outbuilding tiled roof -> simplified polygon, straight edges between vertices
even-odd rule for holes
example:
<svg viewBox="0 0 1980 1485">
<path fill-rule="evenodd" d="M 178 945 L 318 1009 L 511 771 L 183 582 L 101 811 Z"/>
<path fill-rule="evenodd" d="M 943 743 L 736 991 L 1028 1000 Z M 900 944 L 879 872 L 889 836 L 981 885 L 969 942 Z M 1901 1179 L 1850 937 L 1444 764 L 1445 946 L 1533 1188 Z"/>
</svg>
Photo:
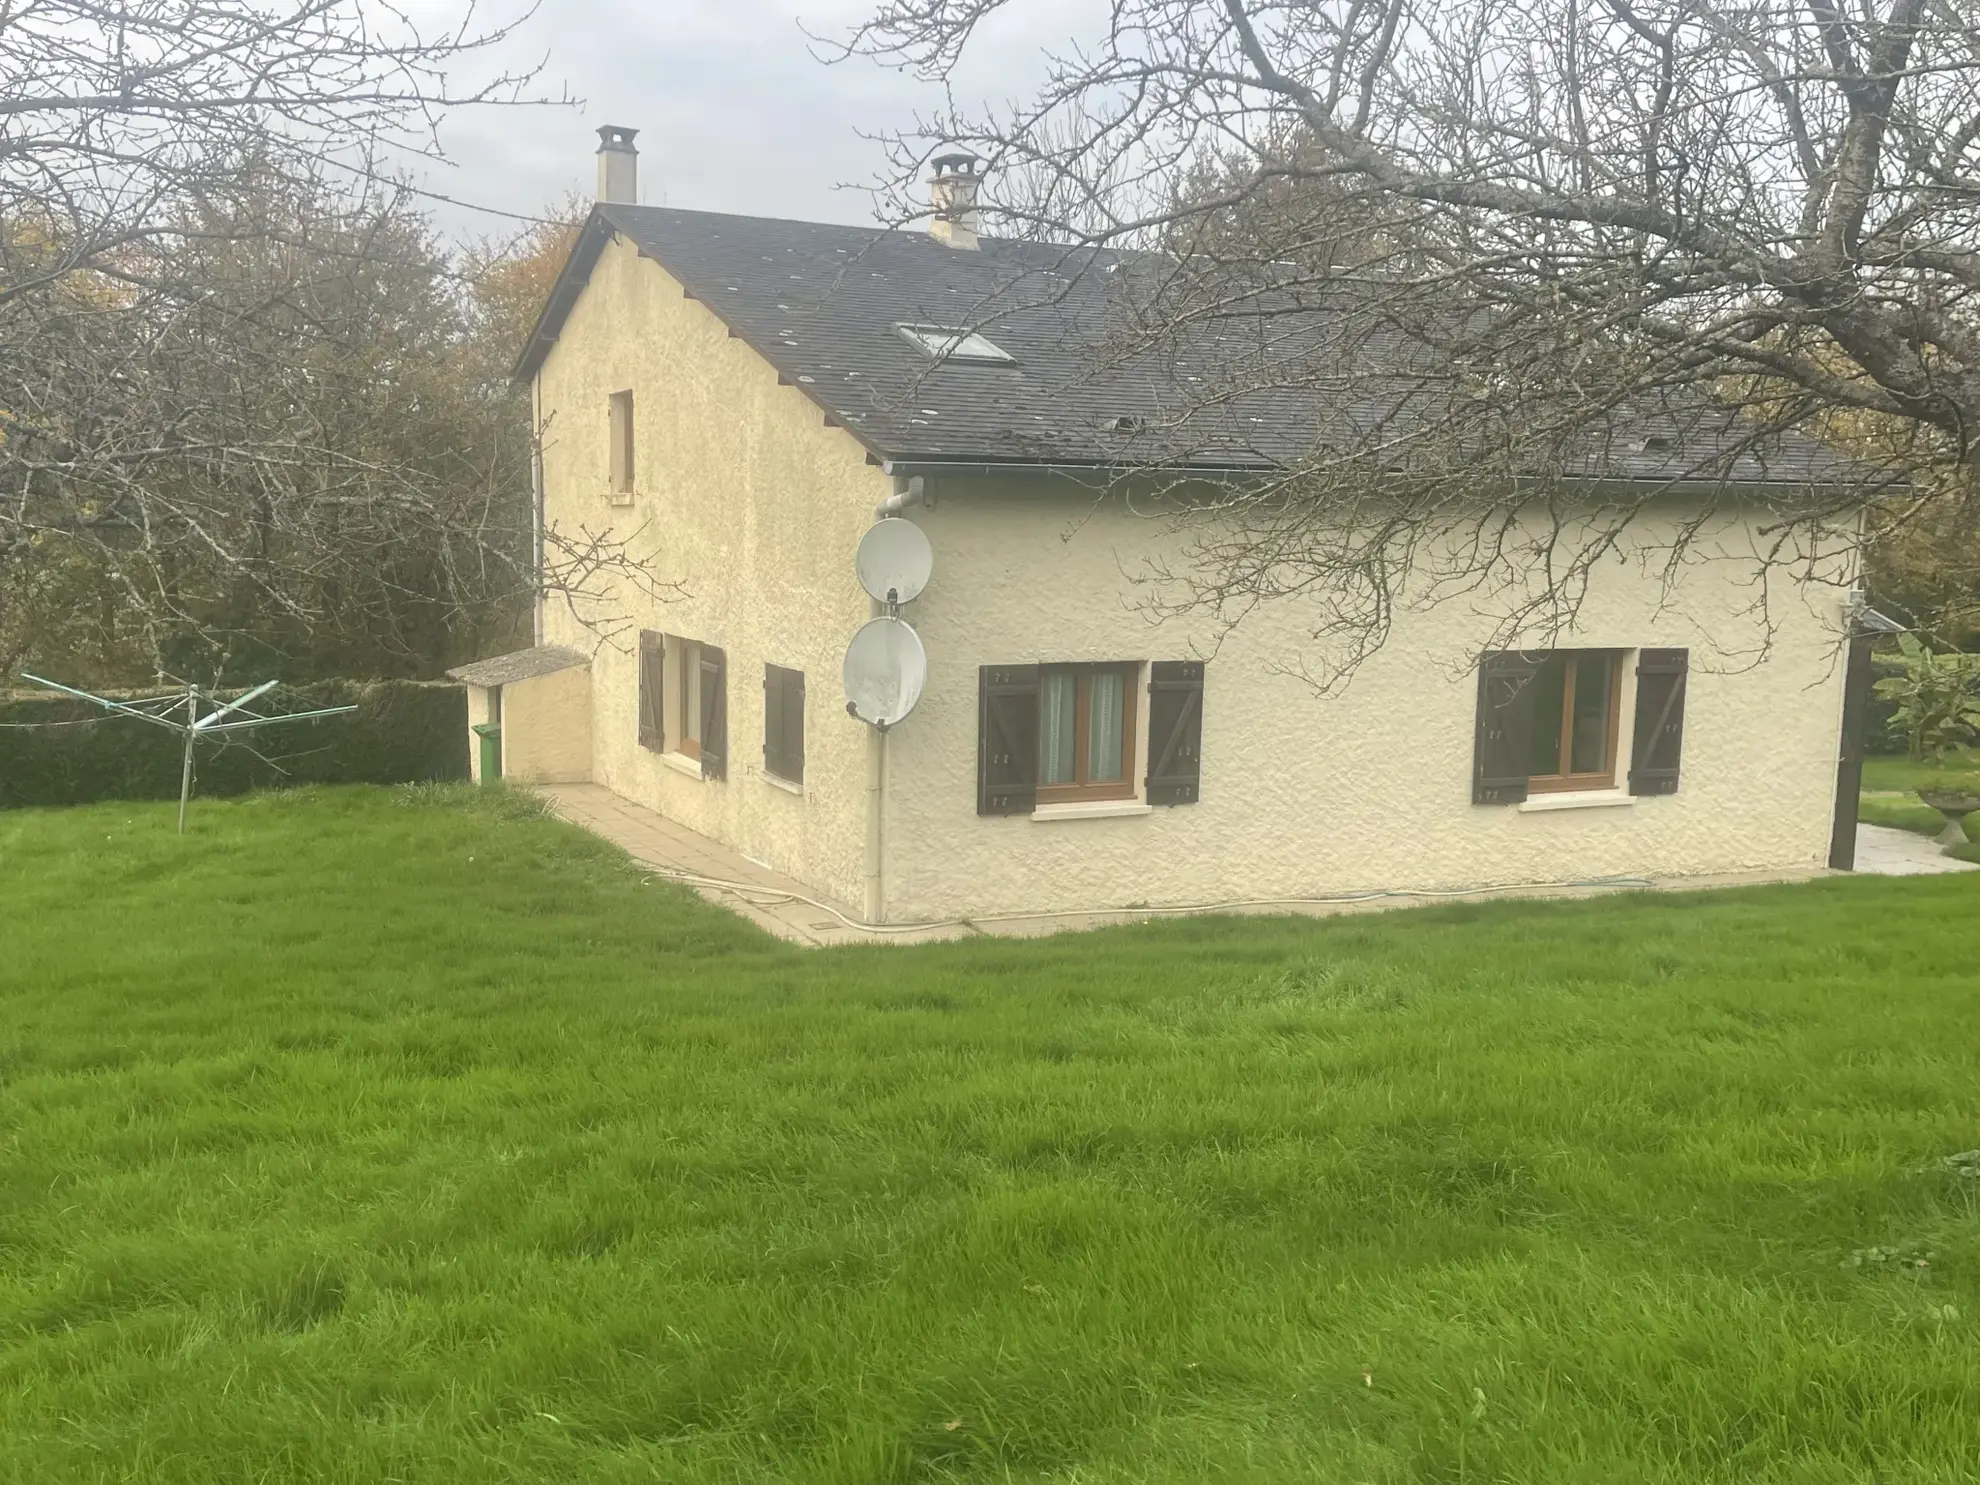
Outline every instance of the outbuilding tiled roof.
<svg viewBox="0 0 1980 1485">
<path fill-rule="evenodd" d="M 473 686 L 492 687 L 512 684 L 576 666 L 588 666 L 591 658 L 577 650 L 561 646 L 538 646 L 500 656 L 487 658 L 451 669 L 445 673 L 451 678 Z"/>
<path fill-rule="evenodd" d="M 1212 318 L 1182 347 L 1163 355 L 1106 355 L 1129 308 L 1128 281 L 1162 261 L 1147 255 L 986 238 L 976 252 L 946 247 L 928 234 L 603 203 L 588 222 L 516 371 L 526 378 L 540 366 L 606 241 L 621 232 L 889 468 L 919 465 L 1159 466 L 1177 470 L 1268 470 L 1307 458 L 1318 444 L 1350 449 L 1409 419 L 1431 380 L 1421 375 L 1421 348 L 1380 332 L 1345 335 L 1326 311 Z M 1755 443 L 1755 429 L 1736 412 L 1683 393 L 1633 406 L 1566 472 L 1582 478 L 1674 480 L 1703 467 L 1738 484 L 1804 483 L 1842 477 L 1846 465 L 1819 443 L 1793 436 Z M 900 330 L 903 325 L 980 328 L 1011 360 L 1007 365 L 955 359 L 936 364 Z"/>
</svg>

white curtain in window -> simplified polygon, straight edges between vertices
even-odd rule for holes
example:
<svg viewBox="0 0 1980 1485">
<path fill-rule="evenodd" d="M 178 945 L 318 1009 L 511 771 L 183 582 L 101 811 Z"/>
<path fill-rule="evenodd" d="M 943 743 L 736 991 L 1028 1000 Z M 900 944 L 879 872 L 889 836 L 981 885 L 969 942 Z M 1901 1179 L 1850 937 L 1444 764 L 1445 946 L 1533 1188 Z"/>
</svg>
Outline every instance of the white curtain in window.
<svg viewBox="0 0 1980 1485">
<path fill-rule="evenodd" d="M 1088 759 L 1088 780 L 1095 783 L 1119 781 L 1122 777 L 1124 693 L 1124 677 L 1120 671 L 1096 671 L 1090 678 Z"/>
<path fill-rule="evenodd" d="M 1040 702 L 1041 733 L 1040 752 L 1040 784 L 1068 784 L 1074 782 L 1076 702 L 1076 675 L 1067 671 L 1047 671 L 1042 680 Z"/>
</svg>

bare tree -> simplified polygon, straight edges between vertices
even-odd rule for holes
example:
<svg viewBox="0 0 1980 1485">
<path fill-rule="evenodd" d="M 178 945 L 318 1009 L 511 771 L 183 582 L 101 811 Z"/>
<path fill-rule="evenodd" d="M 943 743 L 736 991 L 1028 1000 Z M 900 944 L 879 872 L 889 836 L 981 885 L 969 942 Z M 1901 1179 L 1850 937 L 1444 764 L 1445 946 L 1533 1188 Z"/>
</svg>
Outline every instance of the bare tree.
<svg viewBox="0 0 1980 1485">
<path fill-rule="evenodd" d="M 19 0 L 0 10 L 0 224 L 44 247 L 30 265 L 11 262 L 0 296 L 3 306 L 80 267 L 122 276 L 134 271 L 133 248 L 186 230 L 185 204 L 262 188 L 270 175 L 313 180 L 327 169 L 343 175 L 392 174 L 400 159 L 438 156 L 437 125 L 447 109 L 460 105 L 527 102 L 531 76 L 500 72 L 463 88 L 455 74 L 476 70 L 476 57 L 511 34 L 514 23 L 481 25 L 472 1 L 424 31 L 402 9 L 370 0 Z"/>
<path fill-rule="evenodd" d="M 429 672 L 519 614 L 543 586 L 587 592 L 626 564 L 610 542 L 584 534 L 546 553 L 534 550 L 528 412 L 506 383 L 506 359 L 475 338 L 476 301 L 397 178 L 409 160 L 438 156 L 438 121 L 453 106 L 531 102 L 529 76 L 499 73 L 462 86 L 508 25 L 482 25 L 471 2 L 433 31 L 378 0 L 25 0 L 0 8 L 0 671 L 27 657 L 58 658 L 101 680 L 132 679 L 133 669 L 209 674 L 243 663 Z"/>
<path fill-rule="evenodd" d="M 905 220 L 929 145 L 962 142 L 991 158 L 990 208 L 1020 233 L 1079 245 L 1157 249 L 1124 283 L 1111 356 L 1177 354 L 1254 326 L 1252 354 L 1224 355 L 1177 415 L 1265 391 L 1371 402 L 1369 418 L 1317 418 L 1313 445 L 1246 490 L 1213 501 L 1190 601 L 1230 611 L 1295 590 L 1316 601 L 1316 627 L 1363 653 L 1407 595 L 1500 594 L 1506 634 L 1568 623 L 1588 574 L 1682 490 L 1693 513 L 1659 558 L 1674 571 L 1766 460 L 1774 509 L 1753 562 L 1840 574 L 1821 554 L 1972 482 L 1954 477 L 1980 441 L 1980 6 L 1961 0 L 1495 0 L 1114 0 L 1104 35 L 1049 59 L 1046 82 L 1027 104 L 976 118 L 950 111 L 895 139 L 894 210 Z M 844 47 L 947 79 L 985 21 L 1022 0 L 886 0 Z M 1619 446 L 1663 418 L 1676 420 L 1676 448 L 1661 462 L 1641 446 Z M 1803 435 L 1849 451 L 1848 467 L 1814 458 Z"/>
</svg>

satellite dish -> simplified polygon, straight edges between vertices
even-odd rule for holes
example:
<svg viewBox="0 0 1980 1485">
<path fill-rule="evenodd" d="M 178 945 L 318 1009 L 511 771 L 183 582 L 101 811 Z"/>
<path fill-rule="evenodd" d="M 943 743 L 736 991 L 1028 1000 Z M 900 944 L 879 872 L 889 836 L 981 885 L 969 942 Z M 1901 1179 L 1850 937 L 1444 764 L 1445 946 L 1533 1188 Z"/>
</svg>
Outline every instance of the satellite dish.
<svg viewBox="0 0 1980 1485">
<path fill-rule="evenodd" d="M 922 693 L 926 677 L 926 653 L 917 632 L 905 621 L 890 616 L 871 619 L 853 637 L 843 661 L 843 682 L 850 714 L 884 731 L 910 714 Z"/>
<path fill-rule="evenodd" d="M 877 601 L 899 604 L 912 600 L 925 588 L 932 571 L 932 548 L 926 535 L 915 523 L 899 517 L 886 517 L 869 528 L 860 541 L 855 563 L 857 576 L 864 590 Z"/>
</svg>

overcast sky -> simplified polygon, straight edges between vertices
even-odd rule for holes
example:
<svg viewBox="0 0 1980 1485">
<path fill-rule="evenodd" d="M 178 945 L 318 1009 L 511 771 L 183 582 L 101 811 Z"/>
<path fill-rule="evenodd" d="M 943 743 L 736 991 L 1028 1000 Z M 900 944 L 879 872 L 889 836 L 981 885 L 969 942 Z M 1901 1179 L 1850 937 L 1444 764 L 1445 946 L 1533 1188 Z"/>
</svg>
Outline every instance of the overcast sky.
<svg viewBox="0 0 1980 1485">
<path fill-rule="evenodd" d="M 565 89 L 585 101 L 581 108 L 457 110 L 444 125 L 442 142 L 454 164 L 422 172 L 428 189 L 480 205 L 531 214 L 575 191 L 588 199 L 594 190 L 596 127 L 609 123 L 639 128 L 641 200 L 649 204 L 858 223 L 874 219 L 871 196 L 836 186 L 869 183 L 885 169 L 884 151 L 859 133 L 903 127 L 944 102 L 940 88 L 862 60 L 824 66 L 803 31 L 839 36 L 869 11 L 870 0 L 544 0 L 499 60 L 505 65 L 544 59 L 539 91 L 553 95 Z M 1042 73 L 1041 48 L 1063 44 L 1094 0 L 1014 0 L 1009 13 L 978 37 L 957 90 L 960 102 L 1026 96 Z M 436 205 L 436 214 L 454 232 L 503 234 L 515 224 L 461 209 Z"/>
</svg>

